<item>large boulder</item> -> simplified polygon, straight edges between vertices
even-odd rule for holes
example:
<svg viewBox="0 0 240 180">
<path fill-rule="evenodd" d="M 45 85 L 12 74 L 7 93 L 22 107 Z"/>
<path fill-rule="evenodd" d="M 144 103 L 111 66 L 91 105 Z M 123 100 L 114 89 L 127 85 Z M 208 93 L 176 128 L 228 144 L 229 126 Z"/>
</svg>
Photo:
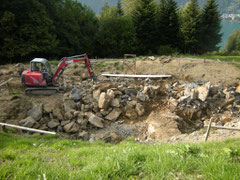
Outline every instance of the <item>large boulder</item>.
<svg viewBox="0 0 240 180">
<path fill-rule="evenodd" d="M 136 111 L 134 110 L 136 109 L 131 109 L 127 110 L 125 114 L 129 119 L 133 120 L 137 119 L 138 116 Z"/>
<path fill-rule="evenodd" d="M 54 107 L 55 109 L 55 104 L 53 103 L 47 103 L 43 105 L 43 109 L 45 113 L 49 113 L 53 112 Z"/>
<path fill-rule="evenodd" d="M 92 114 L 89 119 L 89 122 L 94 126 L 99 128 L 103 128 L 104 126 L 102 122 L 103 121 L 102 118 L 100 118 L 97 116 L 93 114 Z"/>
<path fill-rule="evenodd" d="M 121 109 L 117 108 L 115 109 L 113 109 L 105 118 L 108 120 L 112 121 L 116 121 L 121 114 L 122 113 Z"/>
<path fill-rule="evenodd" d="M 202 101 L 204 102 L 206 100 L 208 96 L 211 85 L 210 81 L 209 83 L 208 81 L 207 83 L 197 88 L 198 92 L 198 98 Z"/>
<path fill-rule="evenodd" d="M 35 120 L 30 116 L 24 119 L 19 121 L 19 124 L 22 126 L 31 128 L 38 122 Z"/>
<path fill-rule="evenodd" d="M 151 112 L 147 119 L 147 135 L 149 139 L 160 140 L 181 134 L 181 132 L 178 128 L 179 122 L 183 121 L 182 120 L 180 117 L 167 110 L 168 111 L 155 111 Z"/>
<path fill-rule="evenodd" d="M 101 91 L 104 91 L 110 88 L 111 87 L 111 83 L 107 83 L 109 82 L 105 83 L 102 83 L 98 85 L 98 89 Z"/>
<path fill-rule="evenodd" d="M 60 109 L 61 108 L 57 108 L 57 107 L 53 109 L 53 116 L 59 120 L 60 121 L 64 121 L 64 118 Z"/>
<path fill-rule="evenodd" d="M 98 101 L 101 93 L 100 89 L 96 89 L 98 90 L 94 90 L 93 93 L 93 98 Z"/>
<path fill-rule="evenodd" d="M 109 106 L 111 102 L 114 97 L 114 93 L 113 95 L 111 91 L 108 93 L 106 93 L 104 92 L 100 94 L 99 100 L 98 102 L 99 108 L 104 109 L 106 110 Z"/>
<path fill-rule="evenodd" d="M 120 103 L 118 98 L 114 98 L 111 103 L 112 108 L 113 107 L 115 107 L 119 108 L 120 107 Z"/>
<path fill-rule="evenodd" d="M 79 126 L 74 122 L 70 122 L 70 123 L 65 125 L 63 129 L 64 129 L 65 132 L 70 133 L 77 133 L 75 132 L 79 131 Z"/>
<path fill-rule="evenodd" d="M 36 105 L 31 109 L 27 112 L 28 116 L 30 116 L 37 121 L 39 121 L 42 117 L 42 108 L 43 104 L 38 104 Z"/>
<path fill-rule="evenodd" d="M 146 96 L 146 94 L 142 92 L 138 92 L 137 94 L 137 98 L 141 101 L 144 102 L 148 100 L 149 98 L 147 94 Z"/>
<path fill-rule="evenodd" d="M 138 103 L 137 103 L 135 109 L 138 115 L 139 116 L 140 116 L 144 115 L 145 111 L 144 106 L 142 104 Z"/>
<path fill-rule="evenodd" d="M 138 90 L 134 89 L 126 89 L 125 88 L 124 93 L 130 96 L 131 95 L 132 95 L 136 96 L 138 92 Z"/>
<path fill-rule="evenodd" d="M 77 102 L 78 101 L 82 98 L 82 96 L 79 92 L 79 89 L 77 88 L 73 88 L 71 92 L 70 97 L 73 101 Z"/>
<path fill-rule="evenodd" d="M 240 85 L 236 88 L 236 92 L 239 93 L 240 93 Z"/>
<path fill-rule="evenodd" d="M 86 131 L 81 131 L 83 132 L 79 132 L 78 137 L 80 139 L 84 141 L 88 141 L 90 137 L 90 134 Z"/>
<path fill-rule="evenodd" d="M 48 127 L 52 129 L 58 127 L 56 126 L 60 125 L 59 121 L 55 119 L 54 119 L 50 121 L 49 121 L 47 125 Z"/>
</svg>

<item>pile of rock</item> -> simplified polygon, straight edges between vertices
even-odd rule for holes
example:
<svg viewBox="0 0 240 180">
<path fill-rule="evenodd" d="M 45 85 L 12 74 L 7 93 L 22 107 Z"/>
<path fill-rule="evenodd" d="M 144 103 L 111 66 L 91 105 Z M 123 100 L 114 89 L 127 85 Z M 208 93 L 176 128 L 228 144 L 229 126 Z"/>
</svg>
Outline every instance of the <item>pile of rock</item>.
<svg viewBox="0 0 240 180">
<path fill-rule="evenodd" d="M 121 139 L 127 136 L 115 131 L 107 131 L 113 124 L 117 125 L 126 122 L 129 124 L 138 122 L 138 119 L 146 119 L 144 126 L 146 132 L 143 131 L 141 135 L 150 139 L 158 139 L 165 138 L 184 133 L 189 133 L 203 127 L 205 122 L 211 117 L 215 117 L 214 122 L 224 124 L 239 115 L 240 101 L 240 86 L 237 84 L 227 88 L 220 86 L 213 85 L 209 82 L 185 82 L 178 80 L 170 80 L 166 81 L 162 80 L 117 78 L 108 78 L 101 77 L 100 83 L 96 84 L 89 80 L 78 81 L 69 79 L 66 82 L 68 91 L 63 95 L 61 100 L 57 103 L 51 102 L 52 101 L 35 104 L 27 113 L 26 118 L 19 121 L 19 124 L 23 126 L 66 133 L 73 135 L 84 140 L 99 140 L 99 138 L 108 142 L 115 142 L 116 139 Z"/>
<path fill-rule="evenodd" d="M 222 125 L 239 117 L 240 107 L 240 85 L 237 84 L 228 88 L 223 87 L 222 85 L 218 86 L 214 86 L 209 82 L 205 82 L 179 83 L 179 81 L 172 84 L 166 84 L 165 88 L 168 95 L 168 105 L 163 112 L 158 110 L 151 113 L 147 119 L 147 134 L 149 139 L 159 139 L 172 136 L 181 133 L 190 133 L 194 131 L 203 127 L 205 122 L 212 117 L 214 117 L 214 122 L 220 125 Z"/>
<path fill-rule="evenodd" d="M 79 138 L 86 140 L 91 138 L 91 132 L 94 130 L 100 130 L 112 123 L 120 123 L 116 121 L 121 119 L 121 123 L 125 120 L 136 121 L 138 118 L 147 114 L 145 108 L 150 99 L 156 97 L 161 86 L 150 85 L 154 83 L 149 79 L 142 81 L 138 81 L 127 79 L 122 80 L 117 78 L 110 78 L 110 80 L 106 80 L 98 84 L 93 84 L 91 80 L 86 80 L 81 83 L 74 84 L 74 86 L 71 90 L 63 95 L 62 101 L 56 104 L 50 102 L 37 104 L 30 109 L 27 113 L 27 118 L 20 120 L 19 124 L 23 126 L 37 128 L 44 130 L 55 130 L 58 132 L 63 132 L 73 134 L 77 134 Z"/>
</svg>

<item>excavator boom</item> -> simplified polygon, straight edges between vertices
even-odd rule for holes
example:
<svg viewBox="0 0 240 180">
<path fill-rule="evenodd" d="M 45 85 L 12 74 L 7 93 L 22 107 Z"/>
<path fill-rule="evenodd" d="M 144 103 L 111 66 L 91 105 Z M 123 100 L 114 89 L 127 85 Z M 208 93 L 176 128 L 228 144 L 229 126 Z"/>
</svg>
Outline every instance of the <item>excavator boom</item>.
<svg viewBox="0 0 240 180">
<path fill-rule="evenodd" d="M 56 84 L 58 80 L 64 71 L 66 67 L 70 64 L 84 61 L 88 71 L 90 77 L 94 79 L 92 80 L 95 80 L 95 76 L 93 70 L 91 66 L 90 61 L 87 55 L 88 54 L 84 54 L 80 55 L 77 55 L 69 57 L 66 57 L 62 58 L 54 75 L 53 74 L 52 83 L 55 84 Z"/>
</svg>

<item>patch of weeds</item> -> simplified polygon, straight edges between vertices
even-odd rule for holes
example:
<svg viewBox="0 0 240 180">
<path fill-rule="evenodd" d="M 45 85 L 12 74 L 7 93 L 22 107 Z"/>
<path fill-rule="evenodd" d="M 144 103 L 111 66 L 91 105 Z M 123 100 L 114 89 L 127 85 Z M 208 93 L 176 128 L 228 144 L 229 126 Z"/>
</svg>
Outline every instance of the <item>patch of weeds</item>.
<svg viewBox="0 0 240 180">
<path fill-rule="evenodd" d="M 224 148 L 223 151 L 223 152 L 227 159 L 231 160 L 231 161 L 240 163 L 240 151 L 238 149 L 230 148 L 232 147 L 228 148 Z"/>
<path fill-rule="evenodd" d="M 20 94 L 20 90 L 14 89 L 13 89 L 11 93 L 12 94 L 16 95 L 19 94 Z"/>
<path fill-rule="evenodd" d="M 73 67 L 74 69 L 78 68 L 78 64 L 74 64 Z"/>
<path fill-rule="evenodd" d="M 199 155 L 199 154 L 201 150 L 199 147 L 195 146 L 191 146 L 187 144 L 187 145 L 182 146 L 184 147 L 179 147 L 177 153 L 179 156 L 183 158 L 187 158 L 189 156 L 195 156 Z"/>
<path fill-rule="evenodd" d="M 101 68 L 106 66 L 104 63 L 104 61 L 101 61 L 94 66 Z"/>
<path fill-rule="evenodd" d="M 116 69 L 117 70 L 123 70 L 125 68 L 121 65 L 119 65 L 119 62 L 114 62 L 114 66 Z"/>
<path fill-rule="evenodd" d="M 240 65 L 236 65 L 237 68 L 240 68 Z"/>
</svg>

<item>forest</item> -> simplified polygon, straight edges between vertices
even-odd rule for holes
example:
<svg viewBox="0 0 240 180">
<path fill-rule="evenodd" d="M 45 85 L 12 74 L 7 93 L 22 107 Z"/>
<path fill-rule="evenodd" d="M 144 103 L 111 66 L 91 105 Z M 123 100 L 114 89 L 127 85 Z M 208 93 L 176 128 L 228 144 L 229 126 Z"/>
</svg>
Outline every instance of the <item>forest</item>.
<svg viewBox="0 0 240 180">
<path fill-rule="evenodd" d="M 86 53 L 91 57 L 111 58 L 122 57 L 124 53 L 133 53 L 139 55 L 163 55 L 178 53 L 201 54 L 218 50 L 217 44 L 221 41 L 220 26 L 221 19 L 217 4 L 215 0 L 207 0 L 202 8 L 196 0 L 191 0 L 183 8 L 178 8 L 176 0 L 162 0 L 159 2 L 152 0 L 128 0 L 118 1 L 117 6 L 112 6 L 105 4 L 100 14 L 96 15 L 93 10 L 77 1 L 67 0 L 63 1 L 59 0 L 13 0 L 11 1 L 5 1 L 0 4 L 0 64 L 29 61 L 32 57 L 59 58 L 77 54 Z"/>
<path fill-rule="evenodd" d="M 220 13 L 240 13 L 240 1 L 238 0 L 216 0 L 217 4 L 219 5 L 219 9 Z M 119 0 L 77 0 L 77 1 L 87 5 L 88 6 L 89 6 L 93 9 L 96 14 L 100 13 L 101 9 L 105 2 L 112 6 L 116 6 L 118 1 Z M 184 7 L 185 5 L 189 0 L 176 0 L 178 6 L 181 7 L 181 6 Z M 206 2 L 206 0 L 198 0 L 199 3 L 202 8 Z M 154 0 L 158 2 L 160 0 Z M 136 1 L 138 0 L 134 0 Z"/>
</svg>

